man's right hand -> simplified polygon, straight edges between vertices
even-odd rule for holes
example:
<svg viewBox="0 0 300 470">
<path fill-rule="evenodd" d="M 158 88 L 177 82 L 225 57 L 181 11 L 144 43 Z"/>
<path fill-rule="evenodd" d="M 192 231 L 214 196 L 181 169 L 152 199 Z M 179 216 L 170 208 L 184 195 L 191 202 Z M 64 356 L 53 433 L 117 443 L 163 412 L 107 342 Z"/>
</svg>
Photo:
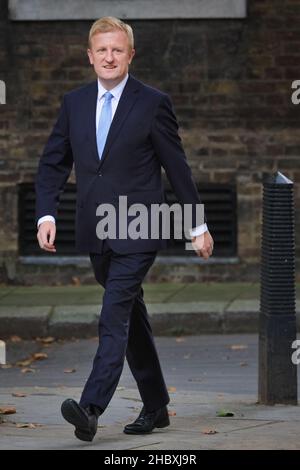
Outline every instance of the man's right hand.
<svg viewBox="0 0 300 470">
<path fill-rule="evenodd" d="M 56 249 L 54 244 L 56 233 L 56 224 L 53 222 L 47 221 L 40 223 L 38 230 L 37 237 L 39 244 L 40 248 L 46 251 L 51 252 L 56 252 Z"/>
</svg>

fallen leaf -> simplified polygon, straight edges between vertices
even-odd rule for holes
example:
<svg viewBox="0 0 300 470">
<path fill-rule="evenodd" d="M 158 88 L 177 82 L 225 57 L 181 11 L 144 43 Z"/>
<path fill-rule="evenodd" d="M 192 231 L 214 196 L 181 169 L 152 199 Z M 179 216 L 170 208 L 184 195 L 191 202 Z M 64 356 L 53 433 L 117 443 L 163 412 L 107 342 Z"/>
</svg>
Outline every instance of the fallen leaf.
<svg viewBox="0 0 300 470">
<path fill-rule="evenodd" d="M 16 427 L 19 428 L 27 428 L 34 429 L 38 427 L 42 427 L 42 425 L 41 424 L 29 423 L 16 423 Z"/>
<path fill-rule="evenodd" d="M 176 412 L 174 411 L 168 411 L 168 415 L 171 416 L 176 416 Z"/>
<path fill-rule="evenodd" d="M 55 340 L 55 338 L 50 336 L 48 337 L 42 338 L 38 337 L 37 336 L 36 341 L 46 344 L 49 344 L 54 342 Z"/>
<path fill-rule="evenodd" d="M 35 369 L 31 368 L 23 368 L 22 370 L 21 368 L 21 373 L 35 373 L 36 371 Z"/>
<path fill-rule="evenodd" d="M 79 278 L 74 276 L 72 278 L 72 284 L 76 286 L 80 286 L 81 284 L 81 282 Z"/>
<path fill-rule="evenodd" d="M 230 417 L 234 416 L 234 413 L 232 411 L 228 410 L 226 410 L 222 409 L 217 412 L 217 416 L 220 417 Z"/>
<path fill-rule="evenodd" d="M 14 397 L 25 397 L 28 395 L 22 392 L 13 392 L 12 395 Z"/>
<path fill-rule="evenodd" d="M 14 343 L 16 343 L 22 341 L 22 340 L 19 336 L 15 335 L 13 335 L 10 337 L 10 341 Z"/>
<path fill-rule="evenodd" d="M 72 368 L 68 369 L 69 368 L 65 369 L 64 368 L 64 373 L 72 373 L 76 372 L 76 369 L 75 368 L 71 369 Z"/>
<path fill-rule="evenodd" d="M 218 432 L 214 429 L 204 429 L 200 432 L 202 432 L 202 434 L 211 435 L 215 434 Z"/>
<path fill-rule="evenodd" d="M 168 391 L 172 393 L 172 392 L 176 392 L 176 387 L 170 387 L 169 386 Z"/>
<path fill-rule="evenodd" d="M 186 341 L 186 339 L 182 337 L 177 337 L 175 341 L 178 343 L 181 343 Z"/>
<path fill-rule="evenodd" d="M 240 344 L 233 344 L 235 345 L 231 345 L 230 348 L 232 350 L 240 350 L 247 349 L 248 347 L 248 345 Z"/>
<path fill-rule="evenodd" d="M 121 386 L 119 387 L 117 387 L 116 390 L 119 391 L 125 390 L 125 387 Z"/>
<path fill-rule="evenodd" d="M 31 365 L 33 361 L 33 358 L 29 358 L 31 359 L 27 359 L 22 361 L 17 361 L 16 364 L 18 366 L 25 367 Z"/>
<path fill-rule="evenodd" d="M 0 414 L 8 415 L 9 414 L 15 414 L 16 412 L 16 408 L 14 407 L 0 407 Z"/>
<path fill-rule="evenodd" d="M 248 363 L 246 362 L 241 362 L 240 365 L 241 367 L 248 366 Z"/>
<path fill-rule="evenodd" d="M 0 365 L 0 368 L 3 369 L 9 369 L 13 367 L 11 364 L 2 364 L 4 365 Z"/>
<path fill-rule="evenodd" d="M 36 354 L 32 354 L 34 355 L 32 356 L 34 360 L 43 360 L 48 358 L 48 355 L 45 353 L 34 353 Z"/>
</svg>

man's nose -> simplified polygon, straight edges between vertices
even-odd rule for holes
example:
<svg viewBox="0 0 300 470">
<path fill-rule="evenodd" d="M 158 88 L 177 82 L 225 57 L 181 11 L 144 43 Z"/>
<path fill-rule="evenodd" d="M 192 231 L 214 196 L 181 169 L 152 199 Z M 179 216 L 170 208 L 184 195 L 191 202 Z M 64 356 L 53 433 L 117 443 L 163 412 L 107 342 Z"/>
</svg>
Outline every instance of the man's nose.
<svg viewBox="0 0 300 470">
<path fill-rule="evenodd" d="M 107 51 L 106 53 L 105 60 L 108 62 L 112 62 L 114 59 L 112 52 L 113 51 Z"/>
</svg>

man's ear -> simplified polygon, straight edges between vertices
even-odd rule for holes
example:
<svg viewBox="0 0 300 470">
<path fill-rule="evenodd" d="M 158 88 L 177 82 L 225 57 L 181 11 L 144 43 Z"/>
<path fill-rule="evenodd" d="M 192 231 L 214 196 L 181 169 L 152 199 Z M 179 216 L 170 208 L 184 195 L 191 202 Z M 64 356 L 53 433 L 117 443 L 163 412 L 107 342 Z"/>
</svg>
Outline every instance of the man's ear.
<svg viewBox="0 0 300 470">
<path fill-rule="evenodd" d="M 130 65 L 135 54 L 135 49 L 132 49 L 130 53 L 129 63 Z"/>
<path fill-rule="evenodd" d="M 88 48 L 87 50 L 87 54 L 89 58 L 90 64 L 93 65 L 93 58 L 91 50 Z"/>
</svg>

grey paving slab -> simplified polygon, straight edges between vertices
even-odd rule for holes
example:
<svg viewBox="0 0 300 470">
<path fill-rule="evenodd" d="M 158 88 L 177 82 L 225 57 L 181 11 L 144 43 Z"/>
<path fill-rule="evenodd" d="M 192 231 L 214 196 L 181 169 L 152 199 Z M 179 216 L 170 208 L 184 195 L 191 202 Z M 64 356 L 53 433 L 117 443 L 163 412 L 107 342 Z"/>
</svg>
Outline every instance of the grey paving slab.
<svg viewBox="0 0 300 470">
<path fill-rule="evenodd" d="M 97 292 L 100 289 L 102 289 L 100 285 L 96 283 L 92 285 L 72 285 L 50 286 L 41 286 L 37 285 L 29 286 L 19 286 L 15 287 L 15 294 L 18 295 L 44 294 L 50 294 L 54 296 L 61 294 L 65 294 L 69 292 L 70 294 L 77 295 L 86 295 Z"/>
<path fill-rule="evenodd" d="M 97 304 L 101 303 L 104 290 L 100 285 L 93 285 L 91 286 L 55 286 L 51 287 L 41 286 L 19 287 L 9 289 L 7 288 L 0 288 L 0 305 L 25 305 L 29 306 L 48 305 L 76 305 Z M 164 283 L 160 284 L 145 283 L 144 288 L 145 298 L 146 302 L 165 302 L 173 295 L 185 287 L 185 284 Z"/>
<path fill-rule="evenodd" d="M 259 299 L 260 295 L 260 283 L 241 283 L 241 288 L 237 298 L 243 300 L 251 299 L 256 300 L 254 299 Z"/>
<path fill-rule="evenodd" d="M 0 299 L 0 305 L 34 306 L 51 305 L 53 306 L 60 305 L 97 304 L 102 301 L 103 289 L 99 286 L 79 286 L 51 287 L 21 287 L 7 294 L 7 295 Z"/>
<path fill-rule="evenodd" d="M 220 450 L 224 449 L 229 450 L 237 450 L 241 449 L 246 450 L 299 450 L 299 443 L 297 438 L 295 438 L 299 431 L 299 423 L 295 422 L 277 422 L 259 423 L 255 426 L 250 426 L 245 429 L 224 434 L 215 434 L 216 439 L 212 442 L 210 442 L 210 448 Z"/>
<path fill-rule="evenodd" d="M 182 283 L 145 283 L 143 286 L 144 292 L 144 296 L 145 302 L 154 303 L 159 303 L 172 301 L 172 300 L 179 292 L 183 292 L 188 284 Z"/>
<path fill-rule="evenodd" d="M 250 290 L 251 284 L 247 283 L 226 283 L 193 283 L 187 284 L 183 291 L 179 291 L 177 295 L 172 298 L 172 302 L 178 301 L 182 302 L 199 301 L 228 301 L 233 300 L 241 294 L 245 290 Z"/>
<path fill-rule="evenodd" d="M 46 448 L 61 449 L 97 449 L 124 450 L 149 449 L 182 450 L 205 449 L 299 449 L 298 436 L 300 417 L 299 407 L 281 406 L 279 415 L 273 407 L 258 406 L 246 396 L 231 397 L 229 393 L 223 400 L 222 404 L 235 413 L 234 417 L 220 418 L 215 415 L 220 407 L 214 393 L 177 393 L 176 415 L 171 417 L 171 426 L 165 429 L 156 430 L 149 436 L 129 436 L 123 434 L 123 426 L 137 414 L 134 399 L 138 393 L 132 389 L 118 391 L 111 406 L 107 411 L 108 418 L 104 415 L 100 418 L 98 431 L 93 443 L 83 443 L 73 438 L 73 427 L 66 425 L 59 412 L 59 405 L 67 395 L 79 399 L 79 389 L 47 389 L 37 388 L 24 390 L 29 394 L 24 398 L 9 398 L 7 405 L 16 406 L 17 414 L 9 416 L 0 428 L 0 449 L 8 448 L 13 449 L 21 448 L 32 449 Z M 191 404 L 193 413 L 182 413 L 183 404 Z M 31 423 L 38 427 L 34 429 L 26 428 L 17 428 L 16 425 Z M 111 407 L 120 413 L 109 417 Z M 6 398 L 2 391 L 0 397 L 2 402 Z M 216 434 L 206 434 L 212 431 Z"/>
<path fill-rule="evenodd" d="M 12 287 L 0 286 L 0 301 L 5 298 L 5 297 L 9 295 L 7 294 L 13 293 L 16 289 L 16 287 Z"/>
<path fill-rule="evenodd" d="M 202 433 L 201 428 L 194 434 L 187 429 L 183 432 L 175 431 L 173 436 L 166 433 L 162 442 L 154 444 L 150 443 L 140 447 L 140 450 L 179 450 L 242 450 L 299 450 L 299 443 L 293 438 L 299 429 L 299 425 L 295 423 L 250 422 L 250 423 L 245 420 L 240 425 L 245 427 L 231 431 L 226 429 L 222 431 L 218 430 L 218 425 L 216 426 L 214 421 L 206 421 L 207 429 L 215 429 L 217 433 L 211 435 Z M 287 437 L 283 438 L 284 434 Z"/>
</svg>

